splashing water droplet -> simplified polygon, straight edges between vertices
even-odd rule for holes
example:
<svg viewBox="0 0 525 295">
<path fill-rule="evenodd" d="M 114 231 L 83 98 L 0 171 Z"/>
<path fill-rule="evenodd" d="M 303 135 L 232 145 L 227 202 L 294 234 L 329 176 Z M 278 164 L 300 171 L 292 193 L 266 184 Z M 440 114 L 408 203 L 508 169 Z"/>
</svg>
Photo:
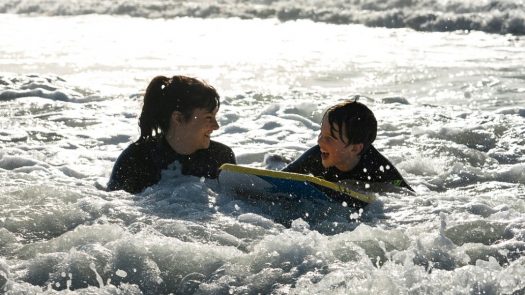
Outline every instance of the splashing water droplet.
<svg viewBox="0 0 525 295">
<path fill-rule="evenodd" d="M 127 276 L 127 272 L 123 270 L 118 269 L 115 274 L 120 277 L 123 278 L 125 278 Z"/>
</svg>

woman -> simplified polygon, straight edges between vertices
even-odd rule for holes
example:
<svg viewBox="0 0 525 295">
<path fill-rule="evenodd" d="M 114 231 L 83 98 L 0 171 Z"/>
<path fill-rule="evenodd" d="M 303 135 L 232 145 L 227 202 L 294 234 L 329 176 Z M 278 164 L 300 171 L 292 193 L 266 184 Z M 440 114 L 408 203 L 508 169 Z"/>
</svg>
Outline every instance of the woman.
<svg viewBox="0 0 525 295">
<path fill-rule="evenodd" d="M 216 117 L 220 105 L 218 93 L 213 87 L 197 79 L 184 76 L 175 76 L 171 78 L 159 76 L 153 79 L 148 86 L 144 98 L 144 103 L 139 120 L 139 124 L 141 132 L 139 140 L 127 147 L 118 158 L 114 166 L 108 185 L 108 190 L 124 190 L 131 193 L 137 193 L 158 182 L 161 177 L 161 171 L 177 160 L 181 164 L 182 174 L 210 178 L 217 178 L 219 166 L 225 163 L 235 163 L 235 157 L 233 151 L 226 145 L 210 140 L 211 133 L 219 128 Z"/>
</svg>

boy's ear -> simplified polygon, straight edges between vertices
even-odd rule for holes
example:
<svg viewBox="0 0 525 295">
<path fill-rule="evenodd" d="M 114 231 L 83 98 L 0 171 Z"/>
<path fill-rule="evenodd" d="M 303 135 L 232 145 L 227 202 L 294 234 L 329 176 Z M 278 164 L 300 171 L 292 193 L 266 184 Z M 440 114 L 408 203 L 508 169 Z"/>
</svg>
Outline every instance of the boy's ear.
<svg viewBox="0 0 525 295">
<path fill-rule="evenodd" d="M 351 147 L 351 151 L 356 154 L 359 155 L 362 151 L 364 149 L 364 145 L 363 143 L 360 143 L 356 144 L 352 144 Z"/>
</svg>

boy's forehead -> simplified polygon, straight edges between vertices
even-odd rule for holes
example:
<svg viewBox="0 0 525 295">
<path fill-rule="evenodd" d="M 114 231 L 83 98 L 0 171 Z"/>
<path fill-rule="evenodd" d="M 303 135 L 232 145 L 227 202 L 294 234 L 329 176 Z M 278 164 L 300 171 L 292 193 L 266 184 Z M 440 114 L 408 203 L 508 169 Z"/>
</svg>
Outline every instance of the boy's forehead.
<svg viewBox="0 0 525 295">
<path fill-rule="evenodd" d="M 329 116 L 325 116 L 322 121 L 322 126 L 320 127 L 328 127 L 332 130 L 337 131 L 339 131 L 340 126 L 334 121 L 335 122 L 330 123 L 328 117 Z"/>
<path fill-rule="evenodd" d="M 339 131 L 342 127 L 344 130 L 344 122 L 340 122 L 340 123 L 339 125 L 337 121 L 333 121 L 330 125 L 331 129 L 335 131 L 339 132 Z M 327 123 L 329 123 L 328 121 Z"/>
</svg>

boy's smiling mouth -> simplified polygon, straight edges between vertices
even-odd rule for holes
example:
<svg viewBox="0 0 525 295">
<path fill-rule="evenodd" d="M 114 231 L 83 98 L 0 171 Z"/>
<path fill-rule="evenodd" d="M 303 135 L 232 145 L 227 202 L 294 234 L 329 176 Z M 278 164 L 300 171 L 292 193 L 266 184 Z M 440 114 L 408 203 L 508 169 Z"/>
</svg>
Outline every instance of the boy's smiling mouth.
<svg viewBox="0 0 525 295">
<path fill-rule="evenodd" d="M 328 158 L 329 154 L 330 153 L 324 152 L 326 151 L 321 150 L 321 158 L 324 159 Z"/>
</svg>

